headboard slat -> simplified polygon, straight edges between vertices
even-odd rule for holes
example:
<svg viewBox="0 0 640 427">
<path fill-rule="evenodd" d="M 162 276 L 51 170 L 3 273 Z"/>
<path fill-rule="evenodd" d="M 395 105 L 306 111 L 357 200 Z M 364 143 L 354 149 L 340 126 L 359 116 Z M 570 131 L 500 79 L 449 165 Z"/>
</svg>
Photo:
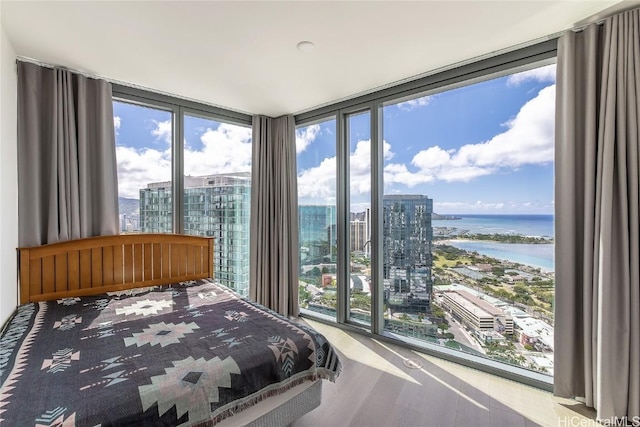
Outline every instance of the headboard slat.
<svg viewBox="0 0 640 427">
<path fill-rule="evenodd" d="M 144 263 L 143 276 L 143 280 L 152 280 L 156 278 L 153 275 L 153 245 L 150 243 L 145 243 L 143 246 Z"/>
<path fill-rule="evenodd" d="M 103 256 L 103 247 L 97 248 L 91 248 L 91 272 L 92 278 L 91 287 L 99 287 L 103 285 L 103 273 L 102 275 L 103 267 L 103 262 L 102 264 Z"/>
<path fill-rule="evenodd" d="M 186 265 L 186 274 L 194 274 L 195 272 L 195 267 L 194 269 L 195 261 L 195 251 L 193 246 L 188 246 L 187 248 Z"/>
<path fill-rule="evenodd" d="M 170 273 L 170 277 L 175 277 L 180 275 L 180 261 L 179 257 L 180 257 L 179 249 L 178 245 L 175 245 L 171 247 L 171 256 Z"/>
<path fill-rule="evenodd" d="M 39 247 L 19 249 L 19 261 L 20 293 L 21 303 L 88 295 L 147 286 L 164 285 L 176 282 L 213 277 L 213 239 L 204 237 L 166 234 L 134 234 L 130 235 L 95 237 L 46 245 Z"/>
<path fill-rule="evenodd" d="M 63 253 L 55 255 L 55 292 L 68 290 L 68 264 L 67 260 L 68 256 L 66 253 Z"/>
<path fill-rule="evenodd" d="M 152 243 L 153 257 L 153 277 L 157 279 L 158 278 L 162 278 L 162 245 L 159 243 Z"/>
<path fill-rule="evenodd" d="M 43 293 L 42 284 L 42 273 L 41 275 L 42 267 L 42 259 L 37 259 L 30 262 L 30 272 L 29 277 L 30 279 L 28 283 L 29 285 L 29 291 L 31 294 L 36 293 Z"/>
<path fill-rule="evenodd" d="M 103 248 L 102 269 L 102 278 L 104 286 L 109 286 L 114 284 L 113 271 L 114 268 L 113 263 L 113 246 L 106 246 Z"/>
<path fill-rule="evenodd" d="M 114 284 L 120 285 L 120 284 L 124 283 L 124 278 L 123 273 L 124 269 L 123 248 L 122 246 L 113 246 L 113 255 L 114 259 L 113 264 L 113 278 Z"/>
<path fill-rule="evenodd" d="M 124 247 L 124 283 L 133 283 L 134 279 L 134 265 L 133 244 L 126 244 Z"/>
<path fill-rule="evenodd" d="M 197 248 L 194 255 L 194 271 L 196 274 L 202 272 L 202 260 L 203 252 L 204 248 Z"/>
<path fill-rule="evenodd" d="M 75 290 L 80 289 L 80 252 L 76 250 L 72 250 L 74 251 L 69 251 L 67 263 L 68 267 L 67 275 L 68 285 L 68 290 Z"/>
<path fill-rule="evenodd" d="M 92 276 L 92 263 L 91 265 L 92 258 L 91 249 L 82 249 L 80 252 L 80 289 L 91 288 Z"/>
<path fill-rule="evenodd" d="M 171 266 L 170 261 L 170 249 L 169 244 L 163 242 L 162 247 L 161 257 L 162 261 L 162 278 L 166 278 L 169 279 L 170 277 Z"/>
<path fill-rule="evenodd" d="M 54 293 L 56 289 L 55 286 L 55 255 L 49 255 L 42 258 L 42 288 L 44 293 Z"/>
<path fill-rule="evenodd" d="M 134 282 L 139 282 L 143 281 L 143 244 L 134 244 L 133 247 L 134 255 L 133 262 L 134 272 L 133 276 Z"/>
</svg>

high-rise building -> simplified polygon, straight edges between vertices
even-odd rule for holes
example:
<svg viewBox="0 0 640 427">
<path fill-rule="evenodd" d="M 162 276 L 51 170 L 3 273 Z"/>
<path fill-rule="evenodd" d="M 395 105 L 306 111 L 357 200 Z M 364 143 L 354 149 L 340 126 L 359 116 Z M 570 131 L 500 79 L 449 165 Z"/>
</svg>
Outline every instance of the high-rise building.
<svg viewBox="0 0 640 427">
<path fill-rule="evenodd" d="M 358 220 L 352 220 L 350 223 L 350 250 L 353 252 L 361 252 L 366 253 L 366 244 L 369 239 L 368 235 L 366 234 L 367 230 L 367 225 L 366 221 Z"/>
<path fill-rule="evenodd" d="M 428 309 L 432 287 L 432 241 L 433 235 L 431 218 L 433 210 L 433 201 L 424 195 L 383 195 L 383 274 L 385 285 L 391 295 L 395 295 L 397 300 L 401 295 L 410 294 L 411 298 L 399 298 L 403 301 L 410 301 L 414 304 L 420 303 Z"/>
<path fill-rule="evenodd" d="M 186 234 L 214 237 L 214 268 L 216 280 L 243 295 L 248 295 L 249 283 L 249 261 L 250 199 L 250 173 L 245 172 L 192 177 L 187 175 L 184 179 L 184 230 Z M 140 226 L 142 232 L 172 232 L 171 182 L 150 183 L 145 189 L 140 189 Z"/>
<path fill-rule="evenodd" d="M 144 233 L 167 233 L 172 232 L 172 194 L 171 181 L 165 181 L 163 182 L 149 183 L 146 188 L 140 190 L 140 196 L 139 200 L 140 208 L 140 231 Z"/>
<path fill-rule="evenodd" d="M 371 246 L 370 242 L 371 236 L 371 213 L 370 208 L 366 208 L 365 213 L 365 230 L 366 240 L 364 248 L 365 254 L 370 257 L 371 253 Z"/>
<path fill-rule="evenodd" d="M 350 252 L 362 252 L 366 257 L 370 256 L 371 249 L 370 240 L 371 236 L 370 223 L 370 208 L 366 208 L 365 211 L 356 213 L 352 212 L 350 214 Z"/>
<path fill-rule="evenodd" d="M 301 265 L 309 264 L 330 263 L 335 263 L 337 254 L 336 221 L 336 207 L 331 205 L 299 205 L 299 234 Z"/>
</svg>

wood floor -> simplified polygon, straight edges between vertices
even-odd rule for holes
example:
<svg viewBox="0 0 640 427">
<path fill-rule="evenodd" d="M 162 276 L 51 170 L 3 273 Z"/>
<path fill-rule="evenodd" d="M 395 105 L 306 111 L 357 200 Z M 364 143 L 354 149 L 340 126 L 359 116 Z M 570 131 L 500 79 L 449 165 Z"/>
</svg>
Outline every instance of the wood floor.
<svg viewBox="0 0 640 427">
<path fill-rule="evenodd" d="M 545 426 L 595 426 L 595 414 L 579 403 L 571 400 L 556 398 L 550 393 L 403 348 L 313 321 L 306 321 L 327 337 L 338 351 L 342 362 L 342 372 L 335 384 L 325 381 L 323 387 L 323 397 L 321 406 L 293 423 L 292 427 L 357 426 L 369 427 L 468 426 L 478 427 Z M 423 365 L 421 369 L 411 369 L 403 364 L 406 359 L 416 360 Z"/>
</svg>

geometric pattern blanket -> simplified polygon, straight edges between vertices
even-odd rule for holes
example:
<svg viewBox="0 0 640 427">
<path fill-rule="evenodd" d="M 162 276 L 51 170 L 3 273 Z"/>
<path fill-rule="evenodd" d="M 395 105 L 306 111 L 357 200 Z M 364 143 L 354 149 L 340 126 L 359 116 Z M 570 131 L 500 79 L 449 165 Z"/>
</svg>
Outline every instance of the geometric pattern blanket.
<svg viewBox="0 0 640 427">
<path fill-rule="evenodd" d="M 206 279 L 161 287 L 138 289 L 87 297 L 71 298 L 23 305 L 18 308 L 0 336 L 0 424 L 10 426 L 140 426 L 211 425 L 270 396 L 281 393 L 306 380 L 326 379 L 334 381 L 340 370 L 340 363 L 334 350 L 323 336 L 307 326 L 294 323 L 276 313 L 239 296 L 227 288 Z"/>
</svg>

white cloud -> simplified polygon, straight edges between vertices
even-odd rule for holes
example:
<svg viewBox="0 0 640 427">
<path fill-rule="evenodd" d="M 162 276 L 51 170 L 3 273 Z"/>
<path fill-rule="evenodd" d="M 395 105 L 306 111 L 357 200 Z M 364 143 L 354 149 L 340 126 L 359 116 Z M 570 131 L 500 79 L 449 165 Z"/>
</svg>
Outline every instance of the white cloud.
<svg viewBox="0 0 640 427">
<path fill-rule="evenodd" d="M 457 181 L 467 182 L 481 176 L 492 174 L 504 169 L 516 169 L 524 165 L 537 164 L 546 164 L 552 162 L 554 157 L 554 124 L 555 84 L 541 90 L 538 95 L 523 106 L 515 117 L 506 124 L 507 130 L 482 143 L 465 145 L 456 150 L 445 151 L 438 146 L 431 147 L 416 154 L 410 163 L 418 169 L 417 174 L 424 176 L 424 181 L 439 180 L 450 182 Z M 412 177 L 404 183 L 409 186 L 414 185 L 417 178 Z"/>
<path fill-rule="evenodd" d="M 385 191 L 392 191 L 389 187 L 397 183 L 411 188 L 418 185 L 437 181 L 454 182 L 467 182 L 482 176 L 514 170 L 526 165 L 538 165 L 552 163 L 554 156 L 554 134 L 555 84 L 541 90 L 536 97 L 527 102 L 520 110 L 514 118 L 505 124 L 506 130 L 487 141 L 476 144 L 467 144 L 456 150 L 445 150 L 438 146 L 430 147 L 415 154 L 410 163 L 412 171 L 407 164 L 389 161 L 395 157 L 389 142 L 384 141 L 384 157 L 385 161 L 384 174 Z M 335 189 L 336 157 L 323 159 L 319 166 L 302 171 L 298 176 L 299 199 L 335 200 Z M 350 186 L 352 196 L 370 193 L 370 140 L 357 142 L 356 148 L 350 157 Z"/>
<path fill-rule="evenodd" d="M 326 201 L 326 202 L 335 201 L 336 197 L 336 170 L 337 166 L 336 157 L 325 158 L 318 166 L 301 171 L 298 176 L 298 190 L 299 198 L 302 203 L 310 203 Z"/>
<path fill-rule="evenodd" d="M 120 129 L 121 123 L 121 118 L 118 116 L 114 116 L 113 121 L 114 119 L 114 128 L 116 131 L 116 132 Z"/>
<path fill-rule="evenodd" d="M 155 125 L 155 128 L 151 130 L 152 135 L 156 136 L 157 140 L 162 140 L 167 144 L 171 146 L 173 129 L 171 120 L 161 121 L 159 122 L 154 120 L 152 121 Z"/>
<path fill-rule="evenodd" d="M 134 147 L 116 146 L 116 155 L 118 166 L 118 178 L 119 196 L 133 198 L 139 198 L 139 190 L 146 187 L 148 183 L 167 181 L 171 180 L 171 152 L 170 148 L 163 151 L 151 148 L 146 148 L 142 150 L 136 150 Z"/>
<path fill-rule="evenodd" d="M 252 151 L 251 140 L 252 129 L 228 124 L 220 124 L 216 130 L 208 129 L 201 135 L 202 148 L 197 150 L 186 147 L 184 154 L 185 174 L 194 176 L 234 172 L 250 171 Z M 139 189 L 146 188 L 148 183 L 167 181 L 171 180 L 171 150 L 170 145 L 166 149 L 160 150 L 153 147 L 146 147 L 142 149 L 136 149 L 132 147 L 118 146 L 116 150 L 118 165 L 119 195 L 125 197 L 139 198 Z M 162 138 L 166 141 L 165 125 L 160 124 L 170 122 L 157 122 L 158 126 L 151 131 L 152 135 Z"/>
<path fill-rule="evenodd" d="M 326 158 L 317 166 L 301 171 L 298 176 L 298 190 L 299 198 L 306 203 L 311 203 L 311 200 L 319 201 L 328 200 L 335 200 L 336 194 L 336 178 L 337 161 L 335 155 L 334 157 Z M 371 187 L 371 144 L 370 140 L 361 140 L 356 143 L 356 149 L 351 153 L 349 161 L 350 169 L 349 174 L 351 196 L 365 195 L 370 193 Z M 386 161 L 390 159 L 395 155 L 391 152 L 391 146 L 385 141 L 383 155 Z"/>
<path fill-rule="evenodd" d="M 196 176 L 221 173 L 240 172 L 251 172 L 252 147 L 251 140 L 253 129 L 224 123 L 214 130 L 208 128 L 201 138 L 203 146 L 202 150 L 185 149 L 184 156 L 185 174 Z"/>
<path fill-rule="evenodd" d="M 454 162 L 458 164 L 485 167 L 508 167 L 515 168 L 522 165 L 548 163 L 553 161 L 554 151 L 555 84 L 541 90 L 538 95 L 523 106 L 514 119 L 507 124 L 508 130 L 481 144 L 472 144 L 461 147 L 454 157 Z"/>
<path fill-rule="evenodd" d="M 296 130 L 296 154 L 302 153 L 308 147 L 311 142 L 313 142 L 320 131 L 320 124 L 315 124 L 302 128 Z"/>
<path fill-rule="evenodd" d="M 396 104 L 398 108 L 404 111 L 410 111 L 417 108 L 425 106 L 429 104 L 433 96 L 425 96 L 410 100 Z"/>
<path fill-rule="evenodd" d="M 410 188 L 411 188 L 417 185 L 434 181 L 434 177 L 428 174 L 424 174 L 411 172 L 407 169 L 406 165 L 397 163 L 389 163 L 384 168 L 384 180 L 385 188 L 393 184 L 403 184 Z"/>
<path fill-rule="evenodd" d="M 556 79 L 556 64 L 553 64 L 510 75 L 507 79 L 507 86 L 517 86 L 526 81 L 532 80 L 543 83 L 555 83 Z"/>
</svg>

